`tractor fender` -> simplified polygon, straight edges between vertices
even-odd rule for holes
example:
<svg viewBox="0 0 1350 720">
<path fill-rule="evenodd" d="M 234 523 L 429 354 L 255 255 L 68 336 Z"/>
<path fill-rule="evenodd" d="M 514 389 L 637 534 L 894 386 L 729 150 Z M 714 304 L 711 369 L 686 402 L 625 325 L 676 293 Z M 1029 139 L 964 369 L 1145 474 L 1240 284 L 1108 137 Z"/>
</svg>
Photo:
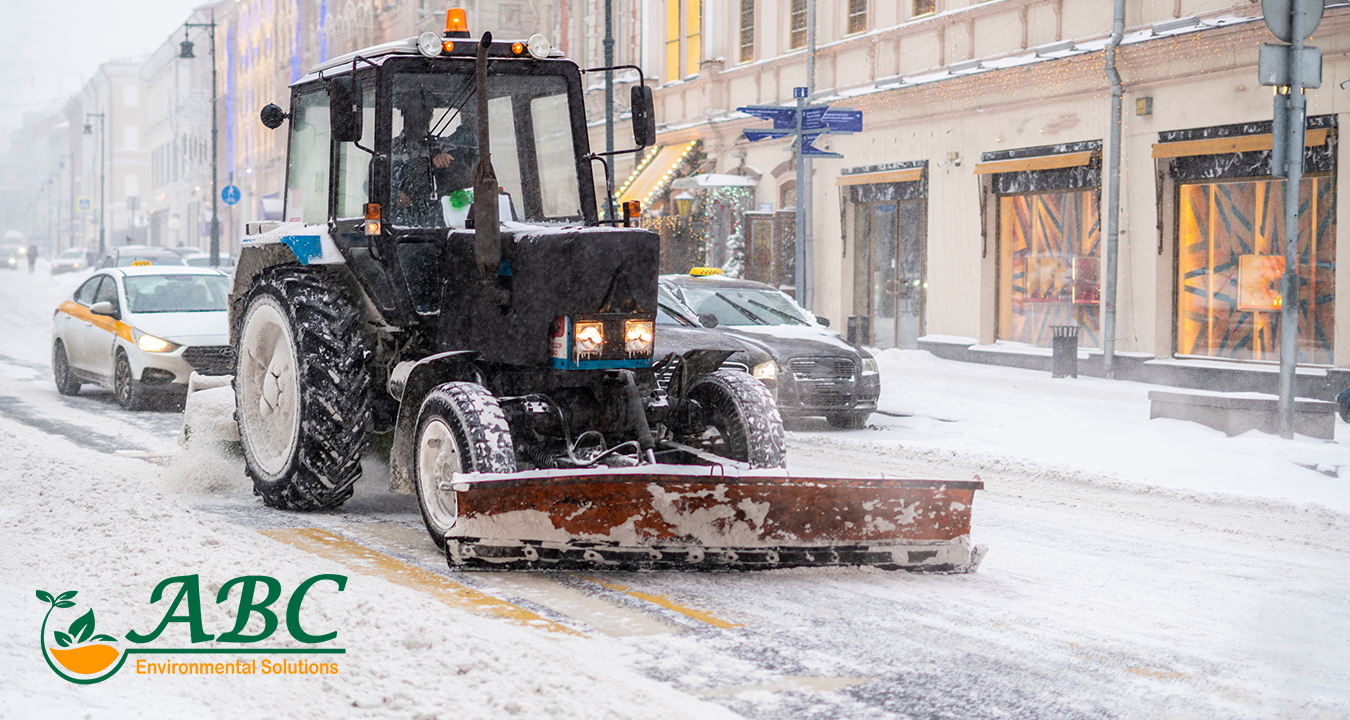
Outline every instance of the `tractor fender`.
<svg viewBox="0 0 1350 720">
<path fill-rule="evenodd" d="M 431 355 L 418 360 L 401 362 L 390 372 L 387 388 L 391 396 L 400 401 L 389 462 L 390 492 L 412 495 L 414 491 L 413 465 L 415 461 L 416 426 L 422 401 L 431 390 L 444 382 L 461 381 L 483 383 L 483 376 L 472 362 L 480 355 L 475 351 L 450 351 Z"/>
</svg>

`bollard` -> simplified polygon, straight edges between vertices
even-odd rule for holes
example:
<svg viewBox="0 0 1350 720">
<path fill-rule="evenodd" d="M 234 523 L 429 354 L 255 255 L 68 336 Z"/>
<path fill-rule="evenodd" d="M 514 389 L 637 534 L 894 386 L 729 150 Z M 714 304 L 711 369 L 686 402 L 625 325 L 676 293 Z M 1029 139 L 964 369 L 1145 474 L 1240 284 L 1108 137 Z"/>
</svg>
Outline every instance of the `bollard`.
<svg viewBox="0 0 1350 720">
<path fill-rule="evenodd" d="M 1077 347 L 1078 339 L 1077 334 L 1078 326 L 1051 326 L 1053 334 L 1052 343 L 1052 377 L 1077 377 Z"/>
</svg>

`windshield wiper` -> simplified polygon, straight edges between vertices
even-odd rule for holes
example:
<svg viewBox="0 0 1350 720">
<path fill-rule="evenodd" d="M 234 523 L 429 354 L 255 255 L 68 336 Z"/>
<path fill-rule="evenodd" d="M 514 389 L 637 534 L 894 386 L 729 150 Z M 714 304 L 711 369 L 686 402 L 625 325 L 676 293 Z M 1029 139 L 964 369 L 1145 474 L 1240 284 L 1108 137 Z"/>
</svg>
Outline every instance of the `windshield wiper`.
<svg viewBox="0 0 1350 720">
<path fill-rule="evenodd" d="M 769 311 L 789 321 L 794 324 L 800 325 L 804 325 L 801 319 L 791 314 L 752 299 L 746 298 L 750 303 Z"/>
<path fill-rule="evenodd" d="M 762 317 L 757 315 L 750 310 L 738 304 L 719 292 L 715 292 L 714 296 L 720 299 L 759 325 L 769 325 Z"/>
</svg>

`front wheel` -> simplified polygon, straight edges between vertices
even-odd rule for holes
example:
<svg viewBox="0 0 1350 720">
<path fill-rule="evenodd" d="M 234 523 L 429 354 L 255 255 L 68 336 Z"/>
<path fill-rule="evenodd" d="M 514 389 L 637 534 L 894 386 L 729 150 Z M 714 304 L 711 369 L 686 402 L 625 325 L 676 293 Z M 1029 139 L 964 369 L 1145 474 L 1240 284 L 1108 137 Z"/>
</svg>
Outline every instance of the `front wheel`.
<svg viewBox="0 0 1350 720">
<path fill-rule="evenodd" d="M 457 473 L 512 472 L 516 469 L 514 448 L 507 420 L 495 397 L 481 385 L 465 382 L 448 382 L 435 387 L 422 402 L 417 423 L 415 469 L 415 488 L 424 522 L 434 543 L 444 551 L 446 544 L 445 533 L 454 525 L 457 515 L 457 506 L 454 493 L 447 487 Z"/>
<path fill-rule="evenodd" d="M 369 383 L 360 316 L 335 273 L 324 269 L 280 266 L 259 274 L 244 300 L 244 311 L 239 329 L 238 356 L 234 382 L 237 416 L 246 471 L 266 505 L 289 510 L 316 510 L 337 507 L 350 497 L 361 472 L 360 459 L 366 445 L 366 432 L 370 411 L 366 393 Z"/>
<path fill-rule="evenodd" d="M 117 401 L 125 410 L 136 411 L 143 409 L 146 404 L 145 393 L 140 384 L 135 378 L 127 354 L 118 351 L 114 372 L 114 393 Z"/>
<path fill-rule="evenodd" d="M 764 385 L 745 372 L 724 369 L 714 371 L 698 378 L 688 391 L 688 397 L 701 405 L 707 414 L 708 424 L 701 434 L 685 437 L 686 443 L 725 457 L 747 463 L 754 468 L 778 468 L 786 466 L 786 445 L 782 419 L 772 396 Z"/>
</svg>

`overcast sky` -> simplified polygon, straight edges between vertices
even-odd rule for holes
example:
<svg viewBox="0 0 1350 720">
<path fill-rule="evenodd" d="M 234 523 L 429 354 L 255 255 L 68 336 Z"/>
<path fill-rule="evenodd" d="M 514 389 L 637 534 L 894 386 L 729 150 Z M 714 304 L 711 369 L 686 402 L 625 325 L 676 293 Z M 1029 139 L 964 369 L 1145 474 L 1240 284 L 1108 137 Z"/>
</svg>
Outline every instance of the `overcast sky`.
<svg viewBox="0 0 1350 720">
<path fill-rule="evenodd" d="M 41 110 L 51 102 L 75 94 L 103 62 L 147 55 L 172 35 L 181 35 L 182 25 L 201 0 L 0 0 L 4 18 L 0 26 L 0 129 L 13 129 L 19 125 L 23 113 Z"/>
</svg>

